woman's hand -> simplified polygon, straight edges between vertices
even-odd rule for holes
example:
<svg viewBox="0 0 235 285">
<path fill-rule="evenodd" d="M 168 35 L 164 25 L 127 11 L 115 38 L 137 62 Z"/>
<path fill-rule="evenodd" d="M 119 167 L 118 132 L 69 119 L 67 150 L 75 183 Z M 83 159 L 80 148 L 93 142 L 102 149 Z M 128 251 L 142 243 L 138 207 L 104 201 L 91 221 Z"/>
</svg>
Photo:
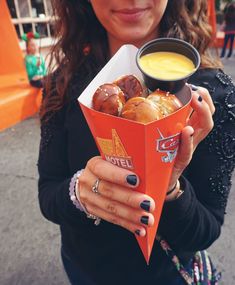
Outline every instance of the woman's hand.
<svg viewBox="0 0 235 285">
<path fill-rule="evenodd" d="M 31 79 L 34 80 L 39 80 L 43 78 L 43 76 L 41 75 L 36 75 Z"/>
<path fill-rule="evenodd" d="M 199 143 L 207 136 L 212 129 L 214 124 L 213 121 L 212 116 L 215 112 L 215 108 L 210 95 L 207 89 L 200 87 L 199 86 L 197 91 L 192 91 L 193 95 L 191 104 L 193 111 L 189 119 L 186 127 L 182 130 L 181 137 L 181 142 L 178 151 L 171 178 L 168 191 L 173 188 L 182 173 L 187 166 L 190 162 L 194 151 Z M 166 201 L 170 201 L 174 195 L 170 195 L 166 197 Z"/>
<path fill-rule="evenodd" d="M 145 236 L 146 232 L 145 228 L 154 224 L 154 218 L 152 214 L 154 210 L 155 206 L 154 200 L 147 195 L 140 193 L 135 190 L 139 183 L 139 179 L 136 174 L 125 169 L 116 166 L 104 160 L 100 157 L 94 157 L 88 161 L 87 165 L 79 180 L 79 189 L 77 189 L 80 200 L 89 213 L 109 222 L 121 226 L 134 233 L 140 236 Z M 98 193 L 94 193 L 92 189 L 97 179 L 101 179 L 98 185 Z"/>
</svg>

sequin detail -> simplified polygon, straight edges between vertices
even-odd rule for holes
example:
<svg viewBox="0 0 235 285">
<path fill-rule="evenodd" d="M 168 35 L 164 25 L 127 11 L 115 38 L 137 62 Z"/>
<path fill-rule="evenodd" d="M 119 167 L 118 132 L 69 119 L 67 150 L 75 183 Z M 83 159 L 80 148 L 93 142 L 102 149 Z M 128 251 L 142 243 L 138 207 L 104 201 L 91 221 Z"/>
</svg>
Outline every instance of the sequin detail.
<svg viewBox="0 0 235 285">
<path fill-rule="evenodd" d="M 48 146 L 53 136 L 55 129 L 54 117 L 52 116 L 48 122 L 42 124 L 41 129 L 41 135 L 40 148 L 40 152 L 44 152 Z"/>
<path fill-rule="evenodd" d="M 233 85 L 233 81 L 231 77 L 231 76 L 228 75 L 222 72 L 218 72 L 216 75 L 216 77 L 220 82 L 221 83 L 225 86 Z"/>
<path fill-rule="evenodd" d="M 217 89 L 221 94 L 218 98 L 218 94 L 213 90 L 214 96 L 212 98 L 217 95 L 216 100 L 214 103 L 216 109 L 215 113 L 213 117 L 214 121 L 214 128 L 205 140 L 205 142 L 209 149 L 209 152 L 217 154 L 217 158 L 220 162 L 219 167 L 215 168 L 210 178 L 209 179 L 211 191 L 217 194 L 219 194 L 218 197 L 221 207 L 225 209 L 231 186 L 231 178 L 233 170 L 235 166 L 235 140 L 234 133 L 231 129 L 235 128 L 235 87 L 230 76 L 227 75 L 222 72 L 217 72 L 216 77 L 219 82 Z M 207 83 L 203 82 L 204 87 L 207 88 L 211 92 L 212 92 L 211 83 Z"/>
<path fill-rule="evenodd" d="M 40 144 L 40 152 L 43 152 L 45 150 L 49 143 L 52 137 L 52 133 L 49 127 L 48 126 L 44 126 L 41 130 L 41 136 L 42 138 Z"/>
</svg>

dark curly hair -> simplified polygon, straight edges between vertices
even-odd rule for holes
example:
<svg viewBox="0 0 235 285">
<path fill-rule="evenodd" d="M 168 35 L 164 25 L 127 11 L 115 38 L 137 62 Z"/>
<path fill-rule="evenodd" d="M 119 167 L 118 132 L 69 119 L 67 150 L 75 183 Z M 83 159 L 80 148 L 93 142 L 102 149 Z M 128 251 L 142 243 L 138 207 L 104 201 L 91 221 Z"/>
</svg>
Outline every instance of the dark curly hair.
<svg viewBox="0 0 235 285">
<path fill-rule="evenodd" d="M 98 70 L 106 63 L 110 56 L 109 53 L 107 35 L 105 30 L 97 19 L 90 4 L 87 0 L 52 0 L 52 4 L 55 17 L 55 36 L 57 40 L 55 44 L 52 48 L 50 66 L 49 70 L 53 70 L 53 66 L 57 66 L 58 75 L 55 84 L 51 84 L 52 75 L 48 77 L 46 91 L 47 96 L 45 96 L 41 109 L 41 118 L 46 117 L 46 114 L 54 112 L 62 107 L 66 99 L 66 91 L 73 74 L 80 70 L 89 78 L 89 74 L 94 74 L 94 70 Z M 160 23 L 160 37 L 173 37 L 182 39 L 192 44 L 199 52 L 201 56 L 201 67 L 216 67 L 215 61 L 211 59 L 208 53 L 208 49 L 212 38 L 210 25 L 208 24 L 207 9 L 207 0 L 169 0 L 167 6 L 166 10 Z M 49 96 L 53 92 L 55 96 Z"/>
</svg>

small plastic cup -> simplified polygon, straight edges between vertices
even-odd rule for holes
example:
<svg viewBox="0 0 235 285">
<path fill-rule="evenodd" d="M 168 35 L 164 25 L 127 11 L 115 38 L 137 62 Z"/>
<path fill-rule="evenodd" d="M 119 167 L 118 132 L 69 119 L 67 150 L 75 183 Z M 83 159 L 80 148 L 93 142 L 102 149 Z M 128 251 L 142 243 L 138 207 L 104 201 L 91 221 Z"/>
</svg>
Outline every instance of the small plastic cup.
<svg viewBox="0 0 235 285">
<path fill-rule="evenodd" d="M 148 89 L 154 91 L 159 88 L 159 89 L 173 93 L 177 92 L 182 89 L 185 84 L 190 76 L 196 72 L 200 65 L 200 56 L 197 50 L 190 44 L 182 40 L 174 38 L 160 38 L 151 41 L 142 46 L 138 51 L 136 55 L 136 61 L 137 65 L 141 72 L 143 76 L 144 81 Z M 143 56 L 147 54 L 153 53 L 156 52 L 172 52 L 183 55 L 192 61 L 195 67 L 192 72 L 183 77 L 172 80 L 172 79 L 169 80 L 156 77 L 149 74 L 140 66 L 139 59 Z"/>
</svg>

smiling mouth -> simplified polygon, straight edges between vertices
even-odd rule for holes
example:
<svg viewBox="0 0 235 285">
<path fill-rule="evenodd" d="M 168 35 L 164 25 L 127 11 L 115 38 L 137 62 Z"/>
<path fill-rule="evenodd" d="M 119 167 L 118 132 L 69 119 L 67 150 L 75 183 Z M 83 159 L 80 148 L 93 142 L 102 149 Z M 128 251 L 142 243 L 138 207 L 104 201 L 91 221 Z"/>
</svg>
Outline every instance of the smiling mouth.
<svg viewBox="0 0 235 285">
<path fill-rule="evenodd" d="M 150 8 L 134 8 L 130 9 L 126 9 L 114 10 L 113 13 L 121 20 L 125 22 L 135 22 L 139 20 L 145 13 Z"/>
</svg>

